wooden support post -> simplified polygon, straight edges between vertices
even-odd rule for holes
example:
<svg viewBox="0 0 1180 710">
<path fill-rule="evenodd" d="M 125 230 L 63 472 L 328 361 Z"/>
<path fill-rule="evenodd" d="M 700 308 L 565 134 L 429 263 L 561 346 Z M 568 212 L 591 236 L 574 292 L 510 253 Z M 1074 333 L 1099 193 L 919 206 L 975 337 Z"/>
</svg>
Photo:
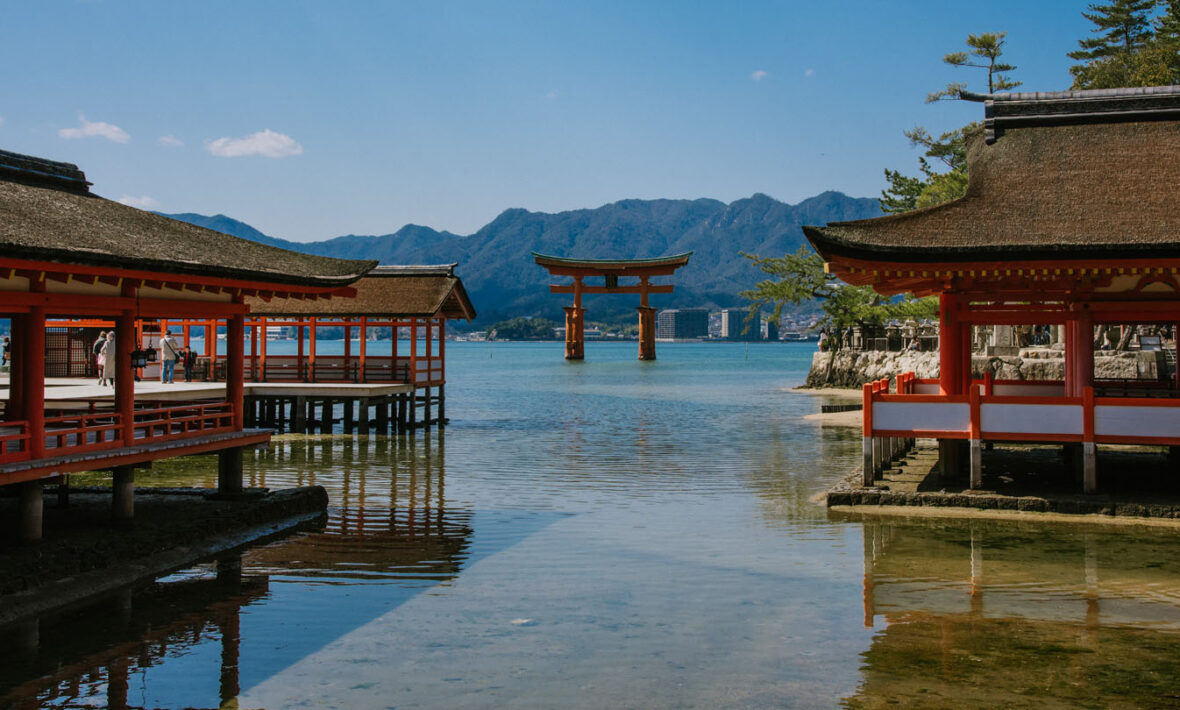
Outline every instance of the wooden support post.
<svg viewBox="0 0 1180 710">
<path fill-rule="evenodd" d="M 1081 463 L 1084 494 L 1094 494 L 1098 492 L 1094 414 L 1095 396 L 1093 387 L 1089 384 L 1082 390 L 1083 406 L 1083 441 L 1081 453 Z M 1091 353 L 1091 366 L 1092 364 L 1092 351 Z"/>
<path fill-rule="evenodd" d="M 377 399 L 376 416 L 376 422 L 379 433 L 386 434 L 389 432 L 390 420 L 390 405 L 392 400 L 388 395 Z"/>
<path fill-rule="evenodd" d="M 366 397 L 361 397 L 358 402 L 359 416 L 359 434 L 366 436 L 370 433 L 370 399 Z"/>
<path fill-rule="evenodd" d="M 424 415 L 423 424 L 428 427 L 431 425 L 431 396 L 432 388 L 426 387 L 424 391 Z"/>
<path fill-rule="evenodd" d="M 130 522 L 134 517 L 134 466 L 120 466 L 113 469 L 111 519 L 116 522 Z"/>
<path fill-rule="evenodd" d="M 342 402 L 342 406 L 343 428 L 345 433 L 350 434 L 354 433 L 355 427 L 355 423 L 354 400 L 350 397 L 345 397 Z"/>
<path fill-rule="evenodd" d="M 70 478 L 69 474 L 64 474 L 60 476 L 57 488 L 57 507 L 62 508 L 68 507 L 70 503 Z"/>
<path fill-rule="evenodd" d="M 1098 492 L 1098 488 L 1096 464 L 1096 445 L 1094 441 L 1083 442 L 1081 452 L 1082 458 L 1083 492 L 1088 495 L 1095 494 Z"/>
<path fill-rule="evenodd" d="M 334 410 L 335 401 L 330 398 L 326 398 L 321 401 L 321 406 L 322 414 L 320 424 L 320 430 L 322 434 L 331 434 L 333 430 Z"/>
<path fill-rule="evenodd" d="M 243 490 L 242 470 L 243 458 L 242 448 L 237 447 L 221 451 L 218 455 L 218 493 L 223 496 L 239 496 Z"/>
<path fill-rule="evenodd" d="M 307 416 L 306 405 L 307 407 L 306 397 L 302 396 L 296 396 L 292 409 L 293 431 L 300 433 L 307 433 Z"/>
<path fill-rule="evenodd" d="M 24 543 L 33 543 L 38 542 L 42 539 L 43 529 L 43 485 L 41 481 L 29 481 L 19 485 L 19 520 L 18 539 Z"/>
<path fill-rule="evenodd" d="M 445 415 L 445 385 L 440 385 L 438 388 L 438 422 L 440 427 L 446 425 L 447 421 Z"/>
<path fill-rule="evenodd" d="M 256 322 L 249 327 L 251 346 L 250 379 L 256 382 L 260 379 L 258 366 L 259 364 L 259 350 L 258 337 L 259 325 Z M 227 347 L 228 345 L 228 338 L 233 336 L 227 332 Z"/>
</svg>

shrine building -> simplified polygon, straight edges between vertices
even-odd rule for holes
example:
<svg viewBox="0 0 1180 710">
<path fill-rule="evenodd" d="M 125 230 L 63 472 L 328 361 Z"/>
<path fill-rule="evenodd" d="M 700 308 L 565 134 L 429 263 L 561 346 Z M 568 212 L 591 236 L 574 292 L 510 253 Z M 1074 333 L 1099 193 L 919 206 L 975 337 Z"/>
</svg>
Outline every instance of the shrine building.
<svg viewBox="0 0 1180 710">
<path fill-rule="evenodd" d="M 20 505 L 19 536 L 26 541 L 41 537 L 42 487 L 82 470 L 114 470 L 113 518 L 132 518 L 135 469 L 162 458 L 215 452 L 220 454 L 219 490 L 230 495 L 240 492 L 242 449 L 268 442 L 271 431 L 245 427 L 243 413 L 244 334 L 248 298 L 321 300 L 355 296 L 352 284 L 377 264 L 370 261 L 349 261 L 303 254 L 255 243 L 106 200 L 91 193 L 84 174 L 74 165 L 0 151 L 0 317 L 11 320 L 10 372 L 0 396 L 4 406 L 0 429 L 0 487 L 19 486 Z M 137 393 L 132 359 L 143 352 L 136 340 L 137 320 L 198 320 L 226 328 L 226 382 L 213 400 Z M 94 384 L 90 406 L 56 400 L 45 378 L 46 319 L 96 319 L 114 324 L 113 388 Z"/>
<path fill-rule="evenodd" d="M 865 485 L 870 485 L 902 443 L 922 436 L 939 439 L 941 472 L 952 479 L 967 469 L 972 489 L 982 486 L 983 442 L 1062 443 L 1075 458 L 1087 493 L 1099 491 L 1097 445 L 1180 445 L 1180 392 L 1173 381 L 1144 384 L 1094 379 L 1094 328 L 1102 324 L 1180 324 L 1180 86 L 1129 89 L 964 96 L 984 104 L 983 129 L 968 142 L 969 185 L 965 196 L 952 202 L 885 217 L 803 228 L 807 237 L 835 275 L 849 284 L 867 285 L 884 295 L 938 296 L 940 313 L 940 371 L 938 380 L 918 380 L 909 372 L 889 382 L 866 385 L 864 407 Z M 972 327 L 1000 325 L 1061 325 L 1065 333 L 1065 381 L 1008 381 L 972 378 Z"/>
</svg>

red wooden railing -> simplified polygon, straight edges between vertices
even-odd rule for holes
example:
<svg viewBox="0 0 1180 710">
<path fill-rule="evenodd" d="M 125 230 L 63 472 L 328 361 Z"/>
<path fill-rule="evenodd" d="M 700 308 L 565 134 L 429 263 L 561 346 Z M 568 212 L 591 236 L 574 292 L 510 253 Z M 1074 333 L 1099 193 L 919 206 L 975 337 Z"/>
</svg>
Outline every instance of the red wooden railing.
<svg viewBox="0 0 1180 710">
<path fill-rule="evenodd" d="M 45 437 L 47 454 L 53 456 L 113 448 L 121 445 L 121 430 L 120 415 L 110 412 L 102 413 L 77 413 L 45 418 Z"/>
<path fill-rule="evenodd" d="M 27 421 L 5 421 L 0 423 L 0 463 L 22 460 L 28 457 L 27 441 L 29 437 L 27 430 Z"/>
<path fill-rule="evenodd" d="M 386 382 L 411 383 L 411 358 L 407 356 L 366 356 L 363 366 L 358 356 L 345 357 L 341 355 L 317 355 L 313 361 L 308 356 L 278 355 L 267 355 L 265 359 L 247 355 L 245 361 L 246 380 L 262 382 L 382 383 Z M 420 385 L 436 386 L 445 382 L 444 359 L 441 355 L 417 356 L 415 381 Z"/>
<path fill-rule="evenodd" d="M 198 435 L 202 435 L 233 430 L 233 411 L 230 402 L 216 402 L 136 410 L 134 418 L 135 436 L 137 443 L 163 441 Z"/>
</svg>

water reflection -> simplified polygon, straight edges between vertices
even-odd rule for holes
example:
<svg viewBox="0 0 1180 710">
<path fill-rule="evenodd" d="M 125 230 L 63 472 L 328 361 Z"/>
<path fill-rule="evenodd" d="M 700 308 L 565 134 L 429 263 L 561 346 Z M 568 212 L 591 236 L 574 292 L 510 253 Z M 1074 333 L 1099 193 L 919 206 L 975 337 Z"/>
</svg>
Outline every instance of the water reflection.
<svg viewBox="0 0 1180 710">
<path fill-rule="evenodd" d="M 196 649 L 202 649 L 203 663 L 187 664 L 202 679 L 191 698 L 205 697 L 207 707 L 217 707 L 238 696 L 242 609 L 267 596 L 270 584 L 267 575 L 243 574 L 240 557 L 230 556 L 141 588 L 125 590 L 89 608 L 55 618 L 35 619 L 5 630 L 0 636 L 0 647 L 5 648 L 5 663 L 0 665 L 0 703 L 13 708 L 100 706 L 123 708 L 145 705 L 140 681 L 163 666 L 181 662 Z"/>
<path fill-rule="evenodd" d="M 470 556 L 472 511 L 446 509 L 444 462 L 438 435 L 401 439 L 294 438 L 255 454 L 248 471 L 254 485 L 325 484 L 334 502 L 322 527 L 188 570 L 73 613 L 36 620 L 6 630 L 0 641 L 7 663 L 0 665 L 0 704 L 13 707 L 94 706 L 122 707 L 176 705 L 217 707 L 263 679 L 427 589 L 456 577 Z M 187 477 L 204 475 L 200 470 L 161 474 Z M 311 588 L 324 585 L 330 590 L 311 593 Z M 210 462 L 196 461 L 198 470 Z"/>
<path fill-rule="evenodd" d="M 864 522 L 864 624 L 877 630 L 863 658 L 863 680 L 856 695 L 845 701 L 850 707 L 872 707 L 893 703 L 914 706 L 1027 706 L 1051 700 L 1066 706 L 1174 706 L 1180 703 L 1180 647 L 1180 556 L 1175 531 L 1146 528 L 1093 528 L 974 520 L 927 524 Z"/>
</svg>

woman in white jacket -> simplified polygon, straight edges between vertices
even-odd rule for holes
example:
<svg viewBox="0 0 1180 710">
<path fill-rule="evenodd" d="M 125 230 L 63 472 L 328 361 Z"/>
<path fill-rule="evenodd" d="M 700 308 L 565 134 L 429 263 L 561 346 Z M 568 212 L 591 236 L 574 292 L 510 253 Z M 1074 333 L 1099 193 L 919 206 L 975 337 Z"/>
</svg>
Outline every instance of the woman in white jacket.
<svg viewBox="0 0 1180 710">
<path fill-rule="evenodd" d="M 103 362 L 101 371 L 100 384 L 104 386 L 108 384 L 113 384 L 116 370 L 115 365 L 116 355 L 115 334 L 114 330 L 107 333 L 106 343 L 102 347 L 100 352 Z"/>
</svg>

